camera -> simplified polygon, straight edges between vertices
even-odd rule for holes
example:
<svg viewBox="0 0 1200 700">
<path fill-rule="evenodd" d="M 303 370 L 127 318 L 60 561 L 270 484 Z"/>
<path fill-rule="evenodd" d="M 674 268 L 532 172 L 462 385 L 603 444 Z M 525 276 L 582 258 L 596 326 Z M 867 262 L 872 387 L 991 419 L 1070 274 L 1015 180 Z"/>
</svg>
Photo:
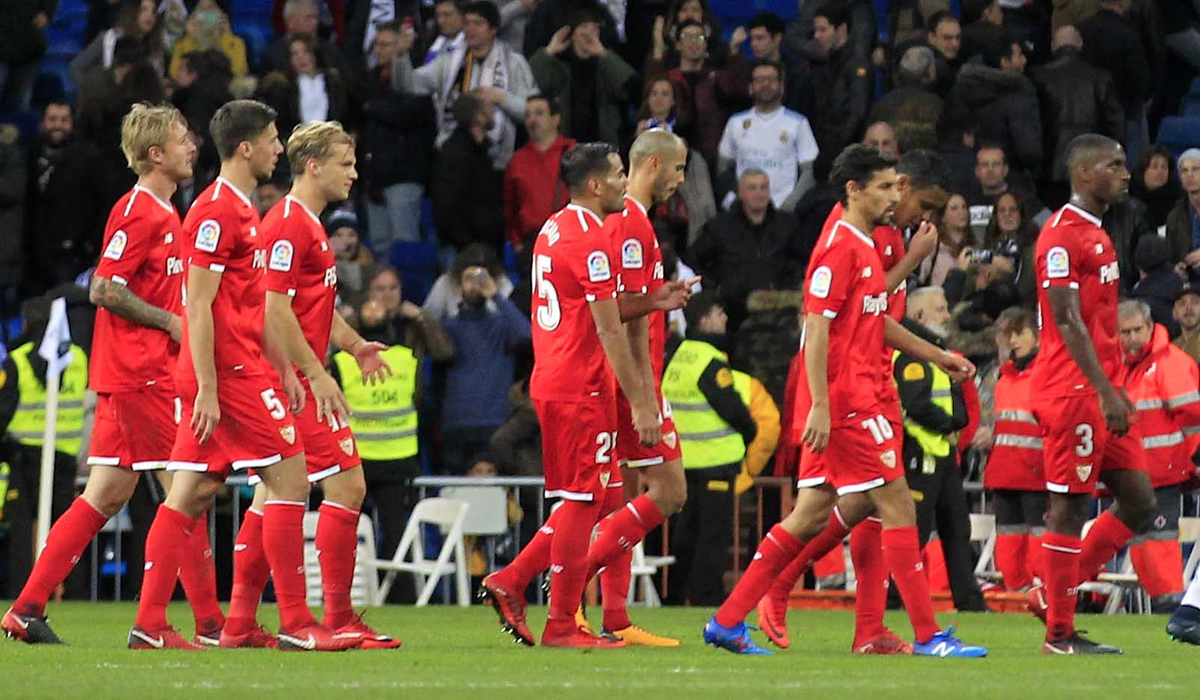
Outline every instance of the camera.
<svg viewBox="0 0 1200 700">
<path fill-rule="evenodd" d="M 982 249 L 972 249 L 970 256 L 970 263 L 973 265 L 987 265 L 991 264 L 994 252 L 992 250 Z"/>
<path fill-rule="evenodd" d="M 1014 238 L 1008 238 L 1001 241 L 992 249 L 972 249 L 970 256 L 970 263 L 973 265 L 988 265 L 992 263 L 994 256 L 1001 256 L 1009 258 L 1015 261 L 1021 259 L 1021 249 L 1019 241 Z"/>
</svg>

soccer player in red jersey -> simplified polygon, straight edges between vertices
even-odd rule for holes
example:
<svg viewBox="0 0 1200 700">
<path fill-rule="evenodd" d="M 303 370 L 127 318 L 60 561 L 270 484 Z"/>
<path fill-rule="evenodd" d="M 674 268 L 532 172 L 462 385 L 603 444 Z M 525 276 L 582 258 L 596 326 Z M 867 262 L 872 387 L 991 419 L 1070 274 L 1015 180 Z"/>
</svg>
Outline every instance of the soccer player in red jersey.
<svg viewBox="0 0 1200 700">
<path fill-rule="evenodd" d="M 826 483 L 799 491 L 795 510 L 769 532 L 737 587 L 704 629 L 705 642 L 740 654 L 770 654 L 752 642 L 743 619 L 762 597 L 783 568 L 803 549 L 803 544 L 823 531 L 838 499 L 844 511 L 877 511 L 881 518 L 883 559 L 901 594 L 915 634 L 914 655 L 980 657 L 987 649 L 966 645 L 953 636 L 953 629 L 938 630 L 918 545 L 914 505 L 900 461 L 900 439 L 882 412 L 886 387 L 880 361 L 885 343 L 939 365 L 958 379 L 971 376 L 973 365 L 913 336 L 887 315 L 888 287 L 874 243 L 864 232 L 891 221 L 900 198 L 894 160 L 862 145 L 852 145 L 835 159 L 831 180 L 841 193 L 845 214 L 811 257 L 806 283 L 805 326 L 801 346 L 805 354 L 805 378 L 798 383 L 797 410 L 807 414 L 801 441 L 815 454 L 822 454 L 828 477 Z"/>
<path fill-rule="evenodd" d="M 1089 579 L 1153 518 L 1157 508 L 1138 428 L 1134 427 L 1135 408 L 1123 391 L 1123 360 L 1118 329 L 1119 271 L 1116 251 L 1100 220 L 1109 207 L 1127 198 L 1129 178 L 1124 151 L 1116 141 L 1100 135 L 1086 134 L 1074 138 L 1066 150 L 1073 194 L 1069 202 L 1046 222 L 1035 245 L 1039 313 L 1042 324 L 1041 347 L 1030 380 L 1030 393 L 1039 398 L 1032 407 L 1043 434 L 1045 481 L 1051 499 L 1043 542 L 1045 584 L 1029 591 L 1030 610 L 1047 623 L 1043 653 L 1068 654 L 1119 654 L 1121 649 L 1089 640 L 1073 628 L 1078 584 Z M 1093 491 L 1101 475 L 1116 504 L 1096 519 L 1086 539 L 1081 541 L 1082 527 L 1088 515 Z"/>
<path fill-rule="evenodd" d="M 512 565 L 485 578 L 481 595 L 492 602 L 506 631 L 528 646 L 535 644 L 524 618 L 524 589 L 530 579 L 546 567 L 543 551 L 548 543 L 552 575 L 549 617 L 541 641 L 546 647 L 613 648 L 626 646 L 623 641 L 590 635 L 576 627 L 575 614 L 588 575 L 588 546 L 608 491 L 620 489 L 621 478 L 617 458 L 617 383 L 630 399 L 633 424 L 641 444 L 648 448 L 661 441 L 661 423 L 653 385 L 635 363 L 618 306 L 617 277 L 610 256 L 611 239 L 602 217 L 623 211 L 626 178 L 620 157 L 609 144 L 589 143 L 574 147 L 564 158 L 561 177 L 571 193 L 571 203 L 550 218 L 539 233 L 533 249 L 533 337 L 535 365 L 529 389 L 542 429 L 546 497 L 562 497 L 563 503 Z"/>
<path fill-rule="evenodd" d="M 361 644 L 361 634 L 338 634 L 317 623 L 306 605 L 302 524 L 308 492 L 303 445 L 284 399 L 299 409 L 304 391 L 288 367 L 279 341 L 264 331 L 266 244 L 258 215 L 247 194 L 259 179 L 269 176 L 282 150 L 274 122 L 275 111 L 253 100 L 234 100 L 218 109 L 209 127 L 222 162 L 219 178 L 196 199 L 184 222 L 183 254 L 188 263 L 182 350 L 175 375 L 184 408 L 168 468 L 176 472 L 173 485 L 151 528 L 146 545 L 146 567 L 137 618 L 128 638 L 131 649 L 189 648 L 167 624 L 166 611 L 187 541 L 199 517 L 209 509 L 230 467 L 236 470 L 255 469 L 266 487 L 262 540 L 275 586 L 280 613 L 279 648 L 287 650 L 341 650 Z M 265 364 L 267 360 L 282 373 L 276 377 Z M 288 394 L 281 395 L 280 378 Z"/>
<path fill-rule="evenodd" d="M 909 652 L 909 646 L 882 624 L 886 605 L 887 571 L 881 556 L 881 520 L 870 512 L 853 512 L 838 506 L 823 533 L 812 539 L 776 580 L 767 595 L 758 603 L 759 624 L 772 642 L 784 649 L 791 645 L 785 621 L 790 593 L 806 570 L 833 548 L 840 546 L 849 530 L 851 538 L 851 555 L 858 584 L 856 591 L 856 631 L 852 649 L 856 653 L 887 654 Z M 897 163 L 897 188 L 901 194 L 891 223 L 876 227 L 871 238 L 880 258 L 889 293 L 887 314 L 899 324 L 905 313 L 906 279 L 934 249 L 938 230 L 924 222 L 935 221 L 948 198 L 948 173 L 940 157 L 929 151 L 918 150 L 908 153 Z M 903 431 L 899 397 L 892 377 L 893 349 L 886 346 L 880 363 L 884 376 L 883 414 L 897 435 Z M 821 455 L 808 450 L 802 456 L 803 471 L 797 483 L 800 488 L 819 486 L 828 482 L 828 473 Z M 786 416 L 790 443 L 799 445 L 805 413 L 794 413 L 795 395 L 790 396 L 793 413 Z M 836 204 L 825 222 L 819 245 L 825 243 L 844 214 L 843 205 Z M 803 354 L 798 352 L 790 381 L 804 381 Z M 904 231 L 917 227 L 906 253 L 904 245 Z M 788 390 L 794 392 L 798 389 L 793 383 Z"/>
<path fill-rule="evenodd" d="M 332 630 L 362 634 L 362 648 L 398 648 L 401 640 L 373 631 L 352 611 L 350 593 L 356 560 L 358 519 L 366 488 L 354 439 L 345 417 L 347 410 L 345 397 L 323 363 L 330 342 L 355 355 L 366 379 L 373 382 L 391 371 L 378 354 L 387 346 L 366 341 L 335 312 L 337 279 L 334 255 L 318 214 L 330 203 L 347 199 L 356 176 L 353 140 L 337 122 L 311 122 L 297 127 L 288 139 L 287 152 L 294 180 L 289 194 L 272 208 L 262 222 L 267 258 L 266 322 L 298 371 L 306 392 L 303 408 L 296 421 L 305 448 L 308 482 L 320 484 L 324 496 L 316 534 L 325 604 L 323 625 Z M 235 572 L 229 619 L 221 636 L 221 647 L 258 646 L 263 637 L 255 616 L 268 575 L 268 565 L 262 549 L 261 513 L 266 501 L 265 489 L 260 486 L 242 527 L 235 550 Z"/>
<path fill-rule="evenodd" d="M 141 472 L 155 470 L 163 479 L 178 420 L 178 402 L 171 374 L 179 350 L 182 264 L 179 255 L 180 220 L 170 201 L 178 182 L 191 177 L 196 149 L 185 120 L 177 109 L 138 104 L 123 119 L 121 144 L 130 168 L 138 175 L 138 184 L 114 205 L 106 226 L 103 253 L 92 278 L 90 298 L 98 306 L 89 371 L 91 389 L 99 394 L 88 462 L 92 469 L 84 492 L 56 523 L 29 579 L 12 608 L 4 616 L 2 626 L 8 636 L 31 643 L 62 643 L 46 623 L 44 611 L 48 598 L 69 573 L 98 530 L 126 504 L 133 492 Z M 191 555 L 182 562 L 180 576 L 195 612 L 197 643 L 215 644 L 224 622 L 215 591 L 215 575 L 205 516 L 187 544 Z"/>
</svg>

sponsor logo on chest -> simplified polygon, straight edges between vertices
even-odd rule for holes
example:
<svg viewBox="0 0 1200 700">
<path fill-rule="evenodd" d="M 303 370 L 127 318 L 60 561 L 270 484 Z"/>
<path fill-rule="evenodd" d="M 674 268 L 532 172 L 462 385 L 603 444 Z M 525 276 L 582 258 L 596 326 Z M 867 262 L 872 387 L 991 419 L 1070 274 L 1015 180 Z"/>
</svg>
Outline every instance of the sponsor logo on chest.
<svg viewBox="0 0 1200 700">
<path fill-rule="evenodd" d="M 1099 277 L 1101 284 L 1111 284 L 1119 281 L 1119 266 L 1116 260 L 1101 266 L 1099 270 Z"/>
<path fill-rule="evenodd" d="M 338 282 L 336 265 L 333 265 L 325 270 L 323 278 L 323 285 L 326 287 L 336 287 Z"/>
<path fill-rule="evenodd" d="M 171 276 L 181 274 L 183 273 L 183 261 L 179 258 L 175 256 L 169 256 L 166 260 L 166 272 L 167 276 Z"/>
<path fill-rule="evenodd" d="M 252 262 L 252 269 L 265 269 L 267 262 L 267 250 L 260 248 L 253 251 Z"/>
<path fill-rule="evenodd" d="M 863 304 L 862 315 L 880 315 L 884 313 L 888 310 L 888 296 L 887 292 L 883 292 L 877 295 L 867 295 L 863 297 Z"/>
</svg>

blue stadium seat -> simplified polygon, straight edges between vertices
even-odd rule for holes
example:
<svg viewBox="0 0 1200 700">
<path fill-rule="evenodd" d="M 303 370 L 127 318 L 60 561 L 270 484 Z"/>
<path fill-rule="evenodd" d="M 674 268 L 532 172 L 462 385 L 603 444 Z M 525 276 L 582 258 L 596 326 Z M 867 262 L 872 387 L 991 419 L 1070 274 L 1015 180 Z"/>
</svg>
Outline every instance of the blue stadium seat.
<svg viewBox="0 0 1200 700">
<path fill-rule="evenodd" d="M 34 107 L 40 109 L 50 102 L 58 102 L 65 101 L 67 96 L 63 78 L 56 73 L 43 71 L 36 77 L 33 89 L 31 103 Z"/>
<path fill-rule="evenodd" d="M 759 12 L 774 12 L 786 21 L 796 18 L 798 7 L 797 3 L 793 0 L 711 0 L 710 7 L 724 26 L 734 20 L 741 24 Z"/>
<path fill-rule="evenodd" d="M 266 15 L 269 19 L 272 13 L 274 4 L 273 0 L 232 0 L 230 7 L 232 13 L 248 14 L 253 13 Z"/>
<path fill-rule="evenodd" d="M 1191 94 L 1183 98 L 1179 113 L 1181 116 L 1200 117 L 1200 94 Z"/>
<path fill-rule="evenodd" d="M 248 61 L 252 67 L 256 66 L 264 50 L 276 36 L 269 19 L 257 14 L 236 14 L 231 19 L 232 32 L 245 41 L 248 55 Z"/>
<path fill-rule="evenodd" d="M 1200 77 L 1196 77 L 1192 82 L 1190 88 L 1190 94 L 1196 95 L 1200 93 Z"/>
<path fill-rule="evenodd" d="M 401 273 L 403 289 L 403 297 L 419 305 L 424 302 L 438 275 L 438 250 L 436 244 L 429 242 L 401 242 L 394 243 L 390 257 L 391 264 Z"/>
<path fill-rule="evenodd" d="M 1159 128 L 1157 143 L 1172 151 L 1176 157 L 1187 148 L 1200 147 L 1200 116 L 1177 116 L 1164 118 Z"/>
<path fill-rule="evenodd" d="M 57 77 L 61 85 L 64 96 L 69 102 L 73 102 L 77 86 L 75 86 L 68 69 L 70 59 L 62 56 L 48 56 L 43 58 L 39 65 L 39 74 L 44 75 L 51 75 Z"/>
</svg>

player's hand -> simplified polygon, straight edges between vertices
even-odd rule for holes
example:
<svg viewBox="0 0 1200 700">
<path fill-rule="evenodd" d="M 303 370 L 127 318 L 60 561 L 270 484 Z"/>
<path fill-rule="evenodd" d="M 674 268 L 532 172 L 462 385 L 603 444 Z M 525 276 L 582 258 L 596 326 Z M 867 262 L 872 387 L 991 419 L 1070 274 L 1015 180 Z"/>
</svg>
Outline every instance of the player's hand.
<svg viewBox="0 0 1200 700">
<path fill-rule="evenodd" d="M 213 433 L 220 419 L 220 410 L 215 389 L 208 389 L 201 387 L 198 391 L 194 401 L 193 412 L 190 426 L 199 444 L 203 444 Z"/>
<path fill-rule="evenodd" d="M 631 409 L 634 427 L 638 434 L 639 443 L 644 447 L 651 447 L 659 443 L 662 438 L 662 418 L 653 402 L 648 402 L 644 407 L 633 406 Z"/>
<path fill-rule="evenodd" d="M 1190 252 L 1185 256 L 1184 261 L 1188 267 L 1194 267 L 1200 264 L 1200 249 L 1197 249 Z"/>
<path fill-rule="evenodd" d="M 563 26 L 552 35 L 551 39 L 546 48 L 547 52 L 551 55 L 557 55 L 564 51 L 568 45 L 572 30 L 570 26 Z"/>
<path fill-rule="evenodd" d="M 1099 397 L 1102 410 L 1108 430 L 1118 435 L 1125 435 L 1131 426 L 1135 412 L 1135 407 L 1122 390 L 1119 391 L 1111 388 L 1100 392 Z"/>
<path fill-rule="evenodd" d="M 961 251 L 956 261 L 956 266 L 960 271 L 967 272 L 971 266 L 971 257 L 972 259 L 973 248 L 968 246 Z"/>
<path fill-rule="evenodd" d="M 652 30 L 652 49 L 654 58 L 661 58 L 667 49 L 665 34 L 665 17 L 660 15 L 655 18 Z"/>
<path fill-rule="evenodd" d="M 339 425 L 347 423 L 350 411 L 347 401 L 340 387 L 328 372 L 324 372 L 314 378 L 309 379 L 310 386 L 316 405 L 318 421 L 330 425 Z"/>
<path fill-rule="evenodd" d="M 173 314 L 168 323 L 168 327 L 167 331 L 172 340 L 177 343 L 181 342 L 182 336 L 182 320 L 180 316 Z"/>
<path fill-rule="evenodd" d="M 360 368 L 363 383 L 372 385 L 383 382 L 389 377 L 393 375 L 393 371 L 388 362 L 379 354 L 389 347 L 379 342 L 363 341 L 362 345 L 353 352 Z"/>
<path fill-rule="evenodd" d="M 285 395 L 288 401 L 288 407 L 292 414 L 298 416 L 304 409 L 306 398 L 306 393 L 304 387 L 295 373 L 290 370 L 282 374 L 282 382 Z"/>
<path fill-rule="evenodd" d="M 939 368 L 946 372 L 954 382 L 960 382 L 971 379 L 975 376 L 976 368 L 970 361 L 963 357 L 947 352 L 943 352 L 935 361 Z"/>
<path fill-rule="evenodd" d="M 416 37 L 416 31 L 409 27 L 405 27 L 400 33 L 397 45 L 398 56 L 407 56 L 412 49 L 414 45 Z"/>
<path fill-rule="evenodd" d="M 810 409 L 806 421 L 804 431 L 801 438 L 803 443 L 810 446 L 814 452 L 821 452 L 825 450 L 828 444 L 831 428 L 831 421 L 828 405 L 814 404 Z"/>
<path fill-rule="evenodd" d="M 997 273 L 1004 276 L 1010 276 L 1014 274 L 1015 270 L 1015 261 L 1010 257 L 999 255 L 993 255 L 992 268 L 993 272 Z"/>
<path fill-rule="evenodd" d="M 910 241 L 909 246 L 909 253 L 918 256 L 918 260 L 923 260 L 933 253 L 938 244 L 938 231 L 936 225 L 928 221 L 922 221 L 921 225 Z"/>
</svg>

